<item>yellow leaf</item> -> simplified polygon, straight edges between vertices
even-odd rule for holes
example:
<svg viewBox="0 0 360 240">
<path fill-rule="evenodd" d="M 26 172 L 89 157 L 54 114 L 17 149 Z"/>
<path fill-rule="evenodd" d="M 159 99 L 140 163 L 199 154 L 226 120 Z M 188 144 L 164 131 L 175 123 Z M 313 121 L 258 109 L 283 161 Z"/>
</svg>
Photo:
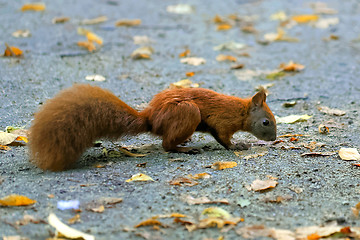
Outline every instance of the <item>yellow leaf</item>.
<svg viewBox="0 0 360 240">
<path fill-rule="evenodd" d="M 14 194 L 10 195 L 9 195 L 1 199 L 0 200 L 0 206 L 24 206 L 31 205 L 37 202 L 35 201 L 37 200 L 33 200 L 25 196 Z"/>
<path fill-rule="evenodd" d="M 237 166 L 237 163 L 232 161 L 227 161 L 229 162 L 216 162 L 210 167 L 216 170 L 221 170 L 229 168 L 232 168 Z"/>
<path fill-rule="evenodd" d="M 203 210 L 202 215 L 207 215 L 209 217 L 218 218 L 227 219 L 231 217 L 230 213 L 229 213 L 225 210 L 219 207 L 211 207 Z"/>
<path fill-rule="evenodd" d="M 129 179 L 125 181 L 127 182 L 136 181 L 154 181 L 151 177 L 147 175 L 142 173 L 139 173 L 134 175 Z"/>
<path fill-rule="evenodd" d="M 86 240 L 95 240 L 95 237 L 93 236 L 82 232 L 70 227 L 59 220 L 55 214 L 51 213 L 48 218 L 48 220 L 49 224 L 55 228 L 57 230 L 57 234 L 60 235 L 64 236 L 64 237 L 72 239 L 76 239 L 80 238 Z"/>
<path fill-rule="evenodd" d="M 305 121 L 313 117 L 306 114 L 304 115 L 291 115 L 284 117 L 276 117 L 276 123 L 278 124 L 283 123 L 290 124 L 302 121 Z"/>
<path fill-rule="evenodd" d="M 153 218 L 152 218 L 145 220 L 136 225 L 135 228 L 141 227 L 144 226 L 163 226 L 163 225 L 160 221 Z"/>
<path fill-rule="evenodd" d="M 88 41 L 92 42 L 96 42 L 97 44 L 102 45 L 103 43 L 103 42 L 102 38 L 95 34 L 89 31 L 90 32 L 87 32 L 86 36 L 88 40 Z"/>
<path fill-rule="evenodd" d="M 295 72 L 303 70 L 305 67 L 306 66 L 296 63 L 295 63 L 292 61 L 288 62 L 290 63 L 284 64 L 286 63 L 281 63 L 279 67 L 281 69 L 284 71 L 289 72 Z"/>
<path fill-rule="evenodd" d="M 193 72 L 186 72 L 186 76 L 189 77 L 191 77 L 195 75 L 195 73 Z"/>
<path fill-rule="evenodd" d="M 18 48 L 13 46 L 9 46 L 9 45 L 5 43 L 6 47 L 4 54 L 5 57 L 9 57 L 10 56 L 14 57 L 18 57 L 22 56 L 23 51 Z"/>
<path fill-rule="evenodd" d="M 218 31 L 224 31 L 228 30 L 232 28 L 232 25 L 228 24 L 229 23 L 225 23 L 223 24 L 219 24 L 216 29 Z"/>
<path fill-rule="evenodd" d="M 211 177 L 211 175 L 207 173 L 200 173 L 193 175 L 189 174 L 189 178 L 190 177 L 194 179 L 206 179 Z"/>
<path fill-rule="evenodd" d="M 133 20 L 127 19 L 123 19 L 118 21 L 115 23 L 115 26 L 119 27 L 122 26 L 128 27 L 140 25 L 142 23 L 141 19 L 131 19 Z"/>
<path fill-rule="evenodd" d="M 38 2 L 40 3 L 35 3 L 25 4 L 22 6 L 20 10 L 23 11 L 44 11 L 46 7 L 44 3 L 42 3 Z"/>
<path fill-rule="evenodd" d="M 312 21 L 316 21 L 320 18 L 319 17 L 318 15 L 297 15 L 292 17 L 292 20 L 296 21 L 298 23 L 307 23 Z"/>
<path fill-rule="evenodd" d="M 69 225 L 76 223 L 76 222 L 80 222 L 81 221 L 80 216 L 80 214 L 76 214 L 76 215 L 68 220 L 68 224 L 71 224 Z"/>
<path fill-rule="evenodd" d="M 339 155 L 342 160 L 360 160 L 360 155 L 356 148 L 341 148 L 339 151 Z"/>
<path fill-rule="evenodd" d="M 177 81 L 179 82 L 171 83 L 169 88 L 171 89 L 180 88 L 195 88 L 199 87 L 199 84 L 195 83 L 194 84 L 191 80 L 187 79 L 182 79 L 184 80 Z"/>
<path fill-rule="evenodd" d="M 90 19 L 86 19 L 82 21 L 81 20 L 81 24 L 85 25 L 89 25 L 98 24 L 106 21 L 109 19 L 105 16 L 101 16 L 96 18 Z"/>
<path fill-rule="evenodd" d="M 25 141 L 23 142 L 28 143 L 28 139 L 26 137 L 22 136 L 18 136 L 16 139 L 16 141 Z"/>
<path fill-rule="evenodd" d="M 179 54 L 179 58 L 181 58 L 189 56 L 191 52 L 190 51 L 188 48 L 187 50 L 186 50 L 183 52 Z"/>
<path fill-rule="evenodd" d="M 220 56 L 219 54 L 216 58 L 217 61 L 227 61 L 236 62 L 237 60 L 237 58 L 233 56 L 220 54 Z"/>
<path fill-rule="evenodd" d="M 96 50 L 96 46 L 91 42 L 87 41 L 81 41 L 77 42 L 77 45 L 81 47 L 85 48 L 90 52 L 94 52 L 92 51 Z"/>
<path fill-rule="evenodd" d="M 6 151 L 11 150 L 11 148 L 7 146 L 1 145 L 0 146 L 0 150 L 5 150 Z"/>
</svg>

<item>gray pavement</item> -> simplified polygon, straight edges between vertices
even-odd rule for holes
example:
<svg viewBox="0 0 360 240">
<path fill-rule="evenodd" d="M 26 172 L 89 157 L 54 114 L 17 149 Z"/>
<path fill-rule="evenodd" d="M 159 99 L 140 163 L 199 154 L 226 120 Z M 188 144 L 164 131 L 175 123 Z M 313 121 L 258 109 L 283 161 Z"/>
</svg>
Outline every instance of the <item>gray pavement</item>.
<svg viewBox="0 0 360 240">
<path fill-rule="evenodd" d="M 5 50 L 5 43 L 24 50 L 23 58 L 0 58 L 0 130 L 10 125 L 30 127 L 33 116 L 41 104 L 59 91 L 76 83 L 89 83 L 84 77 L 93 74 L 106 76 L 106 81 L 91 83 L 111 90 L 125 102 L 136 108 L 148 102 L 153 95 L 185 77 L 185 73 L 194 71 L 193 82 L 222 93 L 244 97 L 253 95 L 257 85 L 272 83 L 268 103 L 274 114 L 281 117 L 293 114 L 307 114 L 314 116 L 306 122 L 278 125 L 278 134 L 305 134 L 310 136 L 300 137 L 294 149 L 287 138 L 282 138 L 284 147 L 265 145 L 267 155 L 246 160 L 223 148 L 209 135 L 196 133 L 189 146 L 205 147 L 204 153 L 197 155 L 169 154 L 162 151 L 160 139 L 147 135 L 122 140 L 118 143 L 123 146 L 137 147 L 139 152 L 150 152 L 144 158 L 107 158 L 102 156 L 102 147 L 92 148 L 86 152 L 74 169 L 59 173 L 43 172 L 28 162 L 27 146 L 13 147 L 10 151 L 0 152 L 0 198 L 13 193 L 25 195 L 38 201 L 35 205 L 28 207 L 0 207 L 0 237 L 18 235 L 32 239 L 47 239 L 55 229 L 46 224 L 29 224 L 17 227 L 12 224 L 29 214 L 46 221 L 52 211 L 64 222 L 74 216 L 74 212 L 57 210 L 57 201 L 78 199 L 82 210 L 80 222 L 71 226 L 93 235 L 98 239 L 217 239 L 220 235 L 227 239 L 242 239 L 235 231 L 222 232 L 214 227 L 188 232 L 185 227 L 168 220 L 161 220 L 170 227 L 154 231 L 151 227 L 133 228 L 136 224 L 155 215 L 177 212 L 185 214 L 196 222 L 204 209 L 213 205 L 190 205 L 182 200 L 188 195 L 195 197 L 207 196 L 211 199 L 228 199 L 230 205 L 219 205 L 234 216 L 245 219 L 233 229 L 258 224 L 275 228 L 293 230 L 301 226 L 322 225 L 334 220 L 345 226 L 359 226 L 359 221 L 350 210 L 359 202 L 360 181 L 360 169 L 350 162 L 341 160 L 337 154 L 326 157 L 301 157 L 302 153 L 310 151 L 302 145 L 313 142 L 325 144 L 314 151 L 337 151 L 342 147 L 360 148 L 360 96 L 359 63 L 360 5 L 358 1 L 326 1 L 327 5 L 339 13 L 332 15 L 319 15 L 320 19 L 338 18 L 340 23 L 323 28 L 300 24 L 285 30 L 288 36 L 299 38 L 298 42 L 276 41 L 265 45 L 261 43 L 266 33 L 276 32 L 279 22 L 270 20 L 271 15 L 282 10 L 289 16 L 314 13 L 308 1 L 244 1 L 240 0 L 222 1 L 189 0 L 185 2 L 153 0 L 123 1 L 117 0 L 87 1 L 83 0 L 75 1 L 63 0 L 43 1 L 46 5 L 45 12 L 23 12 L 19 10 L 26 1 L 0 1 L 0 51 Z M 216 26 L 212 21 L 216 14 L 224 17 L 233 14 L 252 21 L 257 33 L 249 34 L 241 31 L 244 22 L 239 22 L 229 31 L 216 31 Z M 76 33 L 79 26 L 89 29 L 104 39 L 104 45 L 92 54 L 78 47 L 76 43 L 85 39 Z M 290 59 L 305 66 L 305 70 L 276 80 L 268 80 L 265 75 Z M 155 51 L 149 60 L 134 60 L 129 56 L 139 46 L 134 44 L 133 36 L 148 36 Z M 212 178 L 201 180 L 197 186 L 175 186 L 168 184 L 173 178 L 202 172 L 210 173 Z M 266 179 L 268 175 L 276 177 L 279 184 L 273 189 L 264 193 L 249 191 L 246 187 L 256 179 Z M 124 201 L 100 213 L 88 211 L 86 207 L 103 197 L 121 197 Z M 197 67 L 180 63 L 178 54 L 189 48 L 193 56 L 206 58 L 206 63 Z M 184 15 L 166 12 L 167 6 L 186 2 L 194 7 L 195 13 Z M 231 63 L 215 61 L 219 54 L 235 55 L 239 62 L 245 65 L 244 69 L 230 70 Z M 246 48 L 236 51 L 214 51 L 212 47 L 230 41 L 246 44 Z M 237 161 L 237 167 L 220 172 L 206 167 L 217 161 Z M 150 175 L 155 182 L 128 183 L 124 181 L 140 171 Z M 244 140 L 254 143 L 253 149 L 242 154 L 247 155 L 259 152 L 256 138 L 245 133 L 235 135 L 235 140 Z M 116 20 L 141 18 L 142 24 L 135 27 L 113 27 Z M 319 105 L 346 111 L 345 116 L 332 116 L 318 111 Z M 109 21 L 95 25 L 80 25 L 82 20 L 96 17 L 106 15 Z M 31 38 L 15 38 L 11 34 L 18 29 L 30 29 Z M 330 134 L 318 134 L 318 125 L 326 122 L 330 127 Z M 278 196 L 291 196 L 288 200 L 276 204 L 265 199 Z M 71 20 L 62 24 L 52 24 L 51 19 L 67 15 Z M 283 103 L 297 99 L 297 104 L 291 108 L 283 108 Z M 239 205 L 244 199 L 251 203 L 244 208 Z M 332 35 L 339 36 L 338 40 L 324 41 Z M 138 168 L 137 164 L 145 162 L 147 168 Z M 111 143 L 104 141 L 103 146 L 112 148 Z M 100 162 L 105 168 L 94 168 Z M 242 57 L 241 53 L 248 53 L 251 57 Z"/>
</svg>

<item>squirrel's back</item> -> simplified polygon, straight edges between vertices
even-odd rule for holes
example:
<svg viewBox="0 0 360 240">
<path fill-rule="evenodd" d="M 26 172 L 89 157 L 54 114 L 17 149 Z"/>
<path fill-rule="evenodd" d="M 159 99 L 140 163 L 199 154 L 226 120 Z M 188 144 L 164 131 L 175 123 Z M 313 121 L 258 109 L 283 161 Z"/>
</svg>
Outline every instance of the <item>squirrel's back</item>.
<svg viewBox="0 0 360 240">
<path fill-rule="evenodd" d="M 32 161 L 40 168 L 55 171 L 59 171 L 68 168 L 78 159 L 85 149 L 92 145 L 95 140 L 101 137 L 116 138 L 125 135 L 132 135 L 147 131 L 146 119 L 138 112 L 127 105 L 113 94 L 109 91 L 96 87 L 88 85 L 76 85 L 71 88 L 65 90 L 46 102 L 39 112 L 35 113 L 35 118 L 30 129 L 30 137 L 29 146 Z"/>
</svg>

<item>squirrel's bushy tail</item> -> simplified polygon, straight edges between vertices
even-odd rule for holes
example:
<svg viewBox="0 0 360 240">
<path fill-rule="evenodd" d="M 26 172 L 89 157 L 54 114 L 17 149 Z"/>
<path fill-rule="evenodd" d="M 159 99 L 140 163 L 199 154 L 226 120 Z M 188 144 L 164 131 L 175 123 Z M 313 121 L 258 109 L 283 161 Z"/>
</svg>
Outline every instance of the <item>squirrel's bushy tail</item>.
<svg viewBox="0 0 360 240">
<path fill-rule="evenodd" d="M 37 113 L 30 129 L 30 134 L 29 145 L 31 157 L 31 161 L 39 167 L 45 170 L 60 171 L 71 167 L 87 148 L 91 146 L 95 140 L 102 137 L 111 138 L 117 138 L 126 135 L 134 135 L 148 131 L 147 120 L 142 114 L 131 108 L 109 91 L 96 87 L 88 85 L 74 85 L 74 86 L 61 92 L 53 98 L 47 101 Z"/>
</svg>

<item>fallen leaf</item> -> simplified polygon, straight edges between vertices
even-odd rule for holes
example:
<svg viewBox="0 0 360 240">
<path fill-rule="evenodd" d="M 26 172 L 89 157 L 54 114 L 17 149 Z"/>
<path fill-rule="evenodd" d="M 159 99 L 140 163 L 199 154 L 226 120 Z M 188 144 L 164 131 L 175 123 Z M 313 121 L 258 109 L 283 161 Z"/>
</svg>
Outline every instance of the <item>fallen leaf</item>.
<svg viewBox="0 0 360 240">
<path fill-rule="evenodd" d="M 340 231 L 342 227 L 341 226 L 333 225 L 328 225 L 330 226 L 325 226 L 323 227 L 319 226 L 315 226 L 301 227 L 296 229 L 295 232 L 297 239 L 320 239 L 315 237 L 325 238 L 330 236 Z"/>
<path fill-rule="evenodd" d="M 264 39 L 267 41 L 271 42 L 278 41 L 297 42 L 300 41 L 296 38 L 291 37 L 286 34 L 285 30 L 281 29 L 283 28 L 278 28 L 277 31 L 277 33 L 268 33 L 264 35 Z"/>
<path fill-rule="evenodd" d="M 96 47 L 92 42 L 86 41 L 78 41 L 77 44 L 79 46 L 85 48 L 90 52 L 94 52 L 92 51 L 96 50 Z"/>
<path fill-rule="evenodd" d="M 245 65 L 243 64 L 234 64 L 236 65 L 232 65 L 230 68 L 234 70 L 236 69 L 240 69 L 244 68 Z"/>
<path fill-rule="evenodd" d="M 333 18 L 327 18 L 321 19 L 315 23 L 314 24 L 315 27 L 323 29 L 329 28 L 330 26 L 337 25 L 339 22 L 339 18 L 337 17 Z"/>
<path fill-rule="evenodd" d="M 56 17 L 52 19 L 52 22 L 53 24 L 64 23 L 70 20 L 70 17 L 67 17 L 63 16 L 61 17 Z"/>
<path fill-rule="evenodd" d="M 0 132 L 0 145 L 7 145 L 15 141 L 18 137 L 18 135 L 6 132 Z"/>
<path fill-rule="evenodd" d="M 95 240 L 95 237 L 92 235 L 87 234 L 70 227 L 59 220 L 55 214 L 51 213 L 48 218 L 49 225 L 53 226 L 56 230 L 57 230 L 55 235 L 57 236 L 61 235 L 67 238 L 73 239 L 82 238 L 85 240 Z"/>
<path fill-rule="evenodd" d="M 339 151 L 339 155 L 342 160 L 360 160 L 360 155 L 357 149 L 355 148 L 341 148 Z"/>
<path fill-rule="evenodd" d="M 193 175 L 189 174 L 188 176 L 193 179 L 207 179 L 211 177 L 211 175 L 207 173 L 200 173 Z"/>
<path fill-rule="evenodd" d="M 216 170 L 221 170 L 229 168 L 232 168 L 237 166 L 237 163 L 233 161 L 223 162 L 219 162 L 221 161 L 217 162 L 216 162 L 212 164 L 211 168 L 215 169 Z"/>
<path fill-rule="evenodd" d="M 279 11 L 275 13 L 270 16 L 270 19 L 273 20 L 285 21 L 288 18 L 285 12 L 283 11 Z"/>
<path fill-rule="evenodd" d="M 245 33 L 256 33 L 258 32 L 253 25 L 246 25 L 248 26 L 244 26 L 240 29 Z"/>
<path fill-rule="evenodd" d="M 180 213 L 176 213 L 176 212 L 174 213 L 162 215 L 159 215 L 152 217 L 153 219 L 162 218 L 184 218 L 188 216 L 185 215 Z"/>
<path fill-rule="evenodd" d="M 118 150 L 123 153 L 127 156 L 132 157 L 143 157 L 147 155 L 148 154 L 141 154 L 133 153 L 127 150 L 127 149 L 123 147 L 119 147 Z"/>
<path fill-rule="evenodd" d="M 164 227 L 164 226 L 159 220 L 152 218 L 145 220 L 134 226 L 136 228 L 146 226 L 160 226 Z"/>
<path fill-rule="evenodd" d="M 148 44 L 152 42 L 150 38 L 147 36 L 133 36 L 133 40 L 135 45 L 141 45 Z"/>
<path fill-rule="evenodd" d="M 273 72 L 266 75 L 265 77 L 270 80 L 276 80 L 281 78 L 287 75 L 286 74 L 284 71 L 279 71 L 277 70 Z"/>
<path fill-rule="evenodd" d="M 177 82 L 173 83 L 171 83 L 169 87 L 170 89 L 183 88 L 198 88 L 200 85 L 198 83 L 194 83 L 190 80 L 188 79 L 184 79 Z"/>
<path fill-rule="evenodd" d="M 96 74 L 97 75 L 89 75 L 85 77 L 86 80 L 91 81 L 95 81 L 102 82 L 106 80 L 106 78 L 104 76 Z"/>
<path fill-rule="evenodd" d="M 219 54 L 216 58 L 217 61 L 225 61 L 236 62 L 237 60 L 237 58 L 233 56 L 220 54 L 220 56 Z"/>
<path fill-rule="evenodd" d="M 93 212 L 100 213 L 104 212 L 105 208 L 104 205 L 100 205 L 100 206 L 92 208 L 89 209 Z"/>
<path fill-rule="evenodd" d="M 256 180 L 252 182 L 251 187 L 252 190 L 257 191 L 267 190 L 266 189 L 277 187 L 275 186 L 279 183 L 278 182 L 270 179 L 266 180 L 262 180 L 256 179 Z"/>
<path fill-rule="evenodd" d="M 23 226 L 26 225 L 30 223 L 36 224 L 43 223 L 47 223 L 44 220 L 35 218 L 36 217 L 26 214 L 25 214 L 21 220 L 15 222 L 16 226 L 17 225 Z"/>
<path fill-rule="evenodd" d="M 134 175 L 129 179 L 124 182 L 139 181 L 154 181 L 151 177 L 145 174 L 141 173 L 138 173 Z"/>
<path fill-rule="evenodd" d="M 171 186 L 172 185 L 177 185 L 182 186 L 180 185 L 190 186 L 194 186 L 198 184 L 199 183 L 194 180 L 190 178 L 184 177 L 178 177 L 174 179 L 169 182 Z"/>
<path fill-rule="evenodd" d="M 225 24 L 221 24 L 217 25 L 217 26 L 216 30 L 219 31 L 225 31 L 231 29 L 233 26 L 227 23 L 223 23 Z"/>
<path fill-rule="evenodd" d="M 211 207 L 203 210 L 202 215 L 206 215 L 207 217 L 218 218 L 227 219 L 231 217 L 230 213 L 223 209 L 219 207 Z"/>
<path fill-rule="evenodd" d="M 23 11 L 44 11 L 46 8 L 45 4 L 40 2 L 36 2 L 38 3 L 33 3 L 25 4 L 22 6 L 20 10 Z"/>
<path fill-rule="evenodd" d="M 80 215 L 81 214 L 76 214 L 76 215 L 68 220 L 68 224 L 71 224 L 69 225 L 79 222 L 81 222 Z"/>
<path fill-rule="evenodd" d="M 282 104 L 283 107 L 288 108 L 295 106 L 297 103 L 297 101 L 289 101 L 291 102 L 286 102 Z"/>
<path fill-rule="evenodd" d="M 84 25 L 92 25 L 102 23 L 107 21 L 109 19 L 105 16 L 99 16 L 99 17 L 91 19 L 85 19 L 81 21 L 81 24 Z"/>
<path fill-rule="evenodd" d="M 3 239 L 1 240 L 29 240 L 29 238 L 20 236 L 19 235 L 16 235 L 12 236 L 3 236 Z"/>
<path fill-rule="evenodd" d="M 219 15 L 215 15 L 214 19 L 213 17 L 213 22 L 216 24 L 224 24 L 228 22 L 226 21 L 221 17 Z"/>
<path fill-rule="evenodd" d="M 271 229 L 268 228 L 263 225 L 253 225 L 251 226 L 245 226 L 237 229 L 236 232 L 236 233 L 240 235 L 244 238 L 248 239 L 249 238 L 251 239 L 261 237 L 270 237 L 272 236 L 272 232 Z"/>
<path fill-rule="evenodd" d="M 319 111 L 330 115 L 341 116 L 345 115 L 346 113 L 345 111 L 338 109 L 332 109 L 328 107 L 324 106 L 322 106 L 318 107 L 318 109 Z"/>
<path fill-rule="evenodd" d="M 281 63 L 279 66 L 280 69 L 287 72 L 295 72 L 303 70 L 305 67 L 306 66 L 296 63 L 295 63 L 292 61 L 288 62 L 290 63 L 284 64 L 286 63 Z"/>
<path fill-rule="evenodd" d="M 97 35 L 89 30 L 82 28 L 79 27 L 77 30 L 78 34 L 80 35 L 84 35 L 86 37 L 89 42 L 94 42 L 100 45 L 104 44 L 103 43 L 103 42 L 102 38 Z"/>
<path fill-rule="evenodd" d="M 150 59 L 151 56 L 154 51 L 154 49 L 152 47 L 148 46 L 145 46 L 135 49 L 131 55 L 131 58 L 135 60 L 142 59 Z"/>
<path fill-rule="evenodd" d="M 6 43 L 5 42 L 6 48 L 4 54 L 5 57 L 18 57 L 22 56 L 23 51 L 18 48 L 13 46 L 10 46 Z"/>
<path fill-rule="evenodd" d="M 205 62 L 207 61 L 203 58 L 195 57 L 187 57 L 180 59 L 181 64 L 182 63 L 191 65 L 196 66 L 203 64 L 207 63 Z"/>
<path fill-rule="evenodd" d="M 219 204 L 217 203 L 224 204 L 229 204 L 229 201 L 225 199 L 215 200 L 211 200 L 207 197 L 206 196 L 197 198 L 191 197 L 193 196 L 188 195 L 185 200 L 189 205 L 207 204 Z"/>
<path fill-rule="evenodd" d="M 181 14 L 191 14 L 195 12 L 195 8 L 193 6 L 186 4 L 176 4 L 178 5 L 173 5 L 167 6 L 166 10 L 170 13 Z"/>
<path fill-rule="evenodd" d="M 227 42 L 216 46 L 212 49 L 216 51 L 227 50 L 231 50 L 231 51 L 244 49 L 246 46 L 246 45 L 241 43 L 230 41 L 232 42 Z"/>
<path fill-rule="evenodd" d="M 185 50 L 185 51 L 179 54 L 179 58 L 189 57 L 188 56 L 190 55 L 191 51 L 188 49 Z"/>
<path fill-rule="evenodd" d="M 307 156 L 329 156 L 337 154 L 333 152 L 308 152 L 306 153 L 302 153 L 301 155 L 302 157 Z"/>
<path fill-rule="evenodd" d="M 8 151 L 12 149 L 11 148 L 7 146 L 1 145 L 0 143 L 0 150 Z"/>
<path fill-rule="evenodd" d="M 35 201 L 37 200 L 33 200 L 27 197 L 22 195 L 12 194 L 10 195 L 9 195 L 0 199 L 0 206 L 26 206 L 31 205 L 37 202 Z"/>
<path fill-rule="evenodd" d="M 123 20 L 118 20 L 115 24 L 115 26 L 120 27 L 122 26 L 127 27 L 137 26 L 141 24 L 142 23 L 141 19 L 121 19 Z"/>
<path fill-rule="evenodd" d="M 31 34 L 30 30 L 26 29 L 22 30 L 18 30 L 12 33 L 12 36 L 18 38 L 23 37 L 21 38 L 26 38 L 31 36 Z"/>
<path fill-rule="evenodd" d="M 276 123 L 279 124 L 283 123 L 290 124 L 303 121 L 306 121 L 312 117 L 306 114 L 304 115 L 291 115 L 284 117 L 276 117 Z"/>
<path fill-rule="evenodd" d="M 193 77 L 195 74 L 195 72 L 186 72 L 186 76 L 189 77 Z"/>
<path fill-rule="evenodd" d="M 240 199 L 238 200 L 237 200 L 236 204 L 240 206 L 242 208 L 243 208 L 250 205 L 252 203 L 247 199 Z"/>
<path fill-rule="evenodd" d="M 295 15 L 297 16 L 293 16 L 291 19 L 301 24 L 306 23 L 313 21 L 317 21 L 319 18 L 319 16 L 317 15 Z"/>
<path fill-rule="evenodd" d="M 96 202 L 106 205 L 114 205 L 122 202 L 123 200 L 122 198 L 112 197 L 104 197 L 100 199 Z"/>
</svg>

